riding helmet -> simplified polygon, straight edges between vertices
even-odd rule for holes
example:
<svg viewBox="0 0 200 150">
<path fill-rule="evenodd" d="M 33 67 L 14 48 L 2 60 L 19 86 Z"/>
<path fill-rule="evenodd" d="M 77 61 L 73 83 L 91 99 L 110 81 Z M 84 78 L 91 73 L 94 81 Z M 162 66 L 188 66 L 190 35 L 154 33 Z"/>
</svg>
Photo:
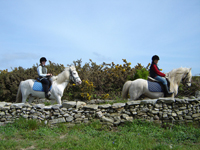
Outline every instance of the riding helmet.
<svg viewBox="0 0 200 150">
<path fill-rule="evenodd" d="M 152 57 L 152 61 L 157 60 L 159 60 L 159 56 L 155 55 Z"/>
<path fill-rule="evenodd" d="M 45 57 L 41 57 L 40 59 L 40 63 L 42 63 L 44 60 L 46 63 L 47 59 Z"/>
</svg>

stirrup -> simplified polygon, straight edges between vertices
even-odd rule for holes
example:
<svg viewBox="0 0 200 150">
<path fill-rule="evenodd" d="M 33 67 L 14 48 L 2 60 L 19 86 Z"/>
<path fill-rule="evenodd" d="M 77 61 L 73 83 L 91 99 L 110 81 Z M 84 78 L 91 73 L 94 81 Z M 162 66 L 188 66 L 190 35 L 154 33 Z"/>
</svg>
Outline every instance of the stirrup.
<svg viewBox="0 0 200 150">
<path fill-rule="evenodd" d="M 45 93 L 45 98 L 47 99 L 51 99 L 49 98 L 51 95 L 51 94 L 49 91 L 46 95 Z"/>
</svg>

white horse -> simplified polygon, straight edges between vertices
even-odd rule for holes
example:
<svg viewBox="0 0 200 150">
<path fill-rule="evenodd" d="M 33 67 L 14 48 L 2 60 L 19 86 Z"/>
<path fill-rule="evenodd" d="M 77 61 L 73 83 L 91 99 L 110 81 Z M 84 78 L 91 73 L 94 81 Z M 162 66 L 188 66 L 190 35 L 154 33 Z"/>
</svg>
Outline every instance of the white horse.
<svg viewBox="0 0 200 150">
<path fill-rule="evenodd" d="M 130 100 L 135 100 L 137 99 L 143 94 L 148 97 L 151 98 L 157 98 L 165 96 L 163 92 L 150 92 L 148 88 L 148 84 L 147 80 L 141 79 L 137 79 L 133 81 L 129 81 L 125 82 L 125 83 L 122 90 L 122 99 L 127 99 L 129 92 L 130 98 Z M 178 88 L 181 81 L 184 85 L 191 86 L 191 79 L 192 77 L 191 68 L 184 68 L 180 67 L 182 68 L 174 69 L 165 75 L 167 76 L 167 77 L 170 82 L 170 91 L 175 93 L 170 97 L 173 97 L 177 95 L 178 93 Z"/>
<path fill-rule="evenodd" d="M 50 91 L 51 95 L 49 98 L 50 99 L 55 99 L 60 106 L 61 104 L 61 99 L 63 95 L 64 90 L 68 84 L 70 80 L 71 79 L 76 85 L 80 85 L 82 82 L 76 70 L 75 66 L 69 66 L 71 67 L 66 67 L 64 71 L 62 72 L 57 76 L 52 76 L 51 79 L 52 83 L 52 87 Z M 16 100 L 16 102 L 20 102 L 25 103 L 27 98 L 29 97 L 29 103 L 30 103 L 36 98 L 45 98 L 45 96 L 44 92 L 36 91 L 33 90 L 33 88 L 34 82 L 37 80 L 31 79 L 27 79 L 29 80 L 21 81 L 19 86 L 17 95 Z"/>
</svg>

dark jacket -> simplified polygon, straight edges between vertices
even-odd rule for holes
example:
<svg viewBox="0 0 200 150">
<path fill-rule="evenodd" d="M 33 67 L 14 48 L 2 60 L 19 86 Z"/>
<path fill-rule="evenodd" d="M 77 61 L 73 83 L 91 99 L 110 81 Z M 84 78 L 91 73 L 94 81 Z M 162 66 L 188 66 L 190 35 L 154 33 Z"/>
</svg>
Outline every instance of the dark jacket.
<svg viewBox="0 0 200 150">
<path fill-rule="evenodd" d="M 155 78 L 157 76 L 165 77 L 165 74 L 161 72 L 160 71 L 160 70 L 157 65 L 158 64 L 156 64 L 152 62 L 151 66 L 150 67 L 150 77 Z"/>
</svg>

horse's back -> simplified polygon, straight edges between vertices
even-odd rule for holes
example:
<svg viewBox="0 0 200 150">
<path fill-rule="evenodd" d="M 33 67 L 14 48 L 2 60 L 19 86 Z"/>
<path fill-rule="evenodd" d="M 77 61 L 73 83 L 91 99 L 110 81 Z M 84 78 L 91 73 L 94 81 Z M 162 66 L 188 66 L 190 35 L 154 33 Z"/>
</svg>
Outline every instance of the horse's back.
<svg viewBox="0 0 200 150">
<path fill-rule="evenodd" d="M 20 86 L 23 88 L 33 87 L 33 85 L 36 80 L 32 79 L 28 79 L 20 82 Z"/>
</svg>

